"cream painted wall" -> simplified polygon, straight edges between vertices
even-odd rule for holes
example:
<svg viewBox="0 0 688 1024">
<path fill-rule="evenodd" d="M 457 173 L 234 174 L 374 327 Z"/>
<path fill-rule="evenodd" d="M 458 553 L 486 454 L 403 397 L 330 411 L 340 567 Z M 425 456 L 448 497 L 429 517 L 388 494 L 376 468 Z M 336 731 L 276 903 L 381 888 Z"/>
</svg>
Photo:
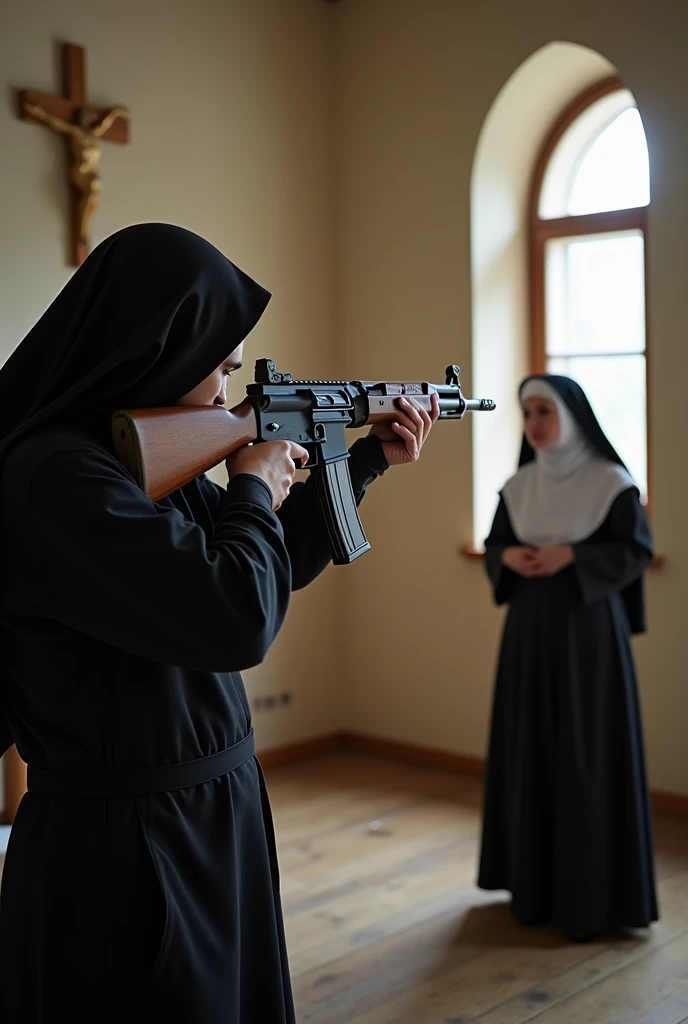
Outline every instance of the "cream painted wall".
<svg viewBox="0 0 688 1024">
<path fill-rule="evenodd" d="M 26 0 L 2 5 L 0 17 L 0 301 L 0 358 L 6 357 L 73 272 L 65 263 L 67 212 L 63 143 L 46 130 L 17 120 L 13 90 L 23 86 L 56 93 L 62 87 L 58 42 L 68 41 L 87 46 L 88 95 L 92 103 L 126 103 L 134 113 L 130 146 L 105 145 L 102 166 L 105 199 L 94 223 L 94 242 L 133 222 L 159 220 L 179 223 L 204 235 L 274 293 L 269 309 L 250 341 L 251 356 L 269 355 L 296 374 L 326 377 L 332 370 L 331 164 L 332 144 L 331 7 L 313 0 L 124 0 L 89 3 L 84 0 Z M 335 676 L 324 670 L 338 644 L 334 613 L 334 581 L 328 573 L 309 590 L 295 596 L 288 623 L 264 665 L 245 675 L 250 696 L 292 690 L 292 706 L 255 715 L 259 746 L 265 747 L 331 731 L 337 723 Z M 237 397 L 250 378 L 250 367 L 237 378 Z"/>
<path fill-rule="evenodd" d="M 466 393 L 471 389 L 470 187 L 472 164 L 481 128 L 500 89 L 523 62 L 550 41 L 563 40 L 593 48 L 615 65 L 637 98 L 650 145 L 653 195 L 650 223 L 654 523 L 658 547 L 668 564 L 649 578 L 650 633 L 636 644 L 652 787 L 688 793 L 688 765 L 684 752 L 688 705 L 682 607 L 687 597 L 688 539 L 684 519 L 688 486 L 676 463 L 686 438 L 684 388 L 688 359 L 685 345 L 684 260 L 688 202 L 688 64 L 684 58 L 688 8 L 672 0 L 553 3 L 548 0 L 525 0 L 516 6 L 501 0 L 472 5 L 433 0 L 345 0 L 337 6 L 337 100 L 339 345 L 363 377 L 437 377 L 450 360 L 461 362 Z M 349 729 L 473 755 L 484 754 L 501 615 L 492 607 L 482 567 L 457 558 L 457 544 L 472 540 L 471 425 L 439 424 L 423 462 L 379 487 L 367 498 L 366 522 L 374 550 L 347 573 L 350 645 L 346 664 Z"/>
<path fill-rule="evenodd" d="M 86 4 L 84 0 L 26 0 L 0 12 L 0 63 L 5 94 L 0 114 L 0 356 L 6 356 L 71 274 L 64 264 L 66 208 L 62 147 L 47 131 L 15 120 L 12 89 L 23 85 L 53 91 L 61 85 L 56 45 L 62 38 L 88 46 L 89 95 L 94 103 L 124 102 L 133 109 L 132 144 L 107 147 L 103 162 L 104 202 L 95 224 L 96 241 L 127 223 L 153 219 L 175 221 L 205 234 L 275 294 L 253 341 L 256 354 L 269 354 L 294 371 L 362 377 L 409 376 L 439 379 L 448 361 L 459 360 L 467 393 L 471 390 L 470 180 L 477 140 L 491 105 L 508 78 L 533 52 L 555 39 L 595 48 L 617 66 L 638 98 L 652 150 L 653 196 L 651 231 L 655 501 L 656 539 L 669 564 L 650 579 L 650 633 L 638 646 L 652 785 L 688 793 L 688 769 L 682 758 L 687 705 L 679 610 L 686 593 L 685 479 L 675 472 L 676 439 L 684 437 L 682 260 L 686 217 L 688 69 L 683 55 L 684 5 L 662 0 L 649 9 L 638 0 L 553 5 L 542 0 L 485 0 L 476 10 L 448 0 L 342 0 L 334 6 L 314 0 L 183 0 Z M 246 675 L 250 694 L 294 690 L 292 709 L 256 715 L 260 746 L 278 745 L 342 727 L 469 754 L 483 754 L 501 615 L 492 608 L 480 565 L 459 560 L 456 546 L 472 537 L 471 426 L 439 424 L 421 464 L 392 473 L 369 494 L 362 513 L 374 549 L 349 570 L 335 569 L 294 600 L 287 626 L 263 667 Z"/>
</svg>

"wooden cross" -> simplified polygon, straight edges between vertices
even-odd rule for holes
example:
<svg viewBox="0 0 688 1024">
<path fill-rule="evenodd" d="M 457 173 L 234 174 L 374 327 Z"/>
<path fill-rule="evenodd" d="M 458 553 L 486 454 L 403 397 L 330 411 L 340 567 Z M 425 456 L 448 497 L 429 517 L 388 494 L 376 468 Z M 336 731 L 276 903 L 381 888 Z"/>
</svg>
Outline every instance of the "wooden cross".
<svg viewBox="0 0 688 1024">
<path fill-rule="evenodd" d="M 90 246 L 88 234 L 91 221 L 99 202 L 102 191 L 102 182 L 96 173 L 101 157 L 101 139 L 122 144 L 129 141 L 129 112 L 125 107 L 103 108 L 90 107 L 86 99 L 85 48 L 67 42 L 62 48 L 66 97 L 25 90 L 20 92 L 20 119 L 43 124 L 66 137 L 68 144 L 72 234 L 71 247 L 71 265 L 79 266 L 88 254 Z"/>
</svg>

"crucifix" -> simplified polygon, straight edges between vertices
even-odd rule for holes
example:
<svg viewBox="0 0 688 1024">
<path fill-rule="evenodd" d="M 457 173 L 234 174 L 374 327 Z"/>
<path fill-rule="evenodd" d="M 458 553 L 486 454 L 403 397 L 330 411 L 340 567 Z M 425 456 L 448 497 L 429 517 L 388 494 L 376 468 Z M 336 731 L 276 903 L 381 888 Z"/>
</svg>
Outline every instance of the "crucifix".
<svg viewBox="0 0 688 1024">
<path fill-rule="evenodd" d="M 79 266 L 88 254 L 90 225 L 102 193 L 102 182 L 97 173 L 102 153 L 101 140 L 122 143 L 129 142 L 128 124 L 131 116 L 126 107 L 98 108 L 92 107 L 86 102 L 85 51 L 83 47 L 67 43 L 62 46 L 66 97 L 25 90 L 20 92 L 20 119 L 43 124 L 66 137 L 68 145 L 72 229 L 71 266 Z"/>
</svg>

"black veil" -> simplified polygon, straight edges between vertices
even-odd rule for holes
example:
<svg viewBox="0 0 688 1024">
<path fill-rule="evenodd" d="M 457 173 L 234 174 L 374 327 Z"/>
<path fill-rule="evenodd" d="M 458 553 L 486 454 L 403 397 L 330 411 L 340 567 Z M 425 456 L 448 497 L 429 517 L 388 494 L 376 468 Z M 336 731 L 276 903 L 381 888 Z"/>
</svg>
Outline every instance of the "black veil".
<svg viewBox="0 0 688 1024">
<path fill-rule="evenodd" d="M 532 380 L 543 380 L 554 389 L 572 414 L 591 447 L 602 457 L 627 469 L 622 460 L 604 433 L 585 393 L 578 383 L 566 376 L 550 374 L 533 374 L 523 380 L 519 388 L 519 396 L 527 383 Z M 519 459 L 519 468 L 534 459 L 535 454 L 524 434 Z"/>
<path fill-rule="evenodd" d="M 250 333 L 266 308 L 270 295 L 207 241 L 185 229 L 165 224 L 142 224 L 124 228 L 99 244 L 75 273 L 0 371 L 0 455 L 15 438 L 44 423 L 84 415 L 95 423 L 100 416 L 108 430 L 110 413 L 122 404 L 143 407 L 172 404 L 206 378 Z"/>
<path fill-rule="evenodd" d="M 519 388 L 519 396 L 528 381 L 535 379 L 543 380 L 554 389 L 572 414 L 581 430 L 593 449 L 602 457 L 628 470 L 602 429 L 585 393 L 578 383 L 566 376 L 550 374 L 533 374 L 523 380 Z M 620 592 L 625 605 L 631 630 L 634 634 L 644 632 L 646 625 L 646 618 L 644 588 L 644 579 L 641 575 Z M 523 435 L 519 461 L 519 468 L 534 459 L 535 453 Z"/>
<path fill-rule="evenodd" d="M 173 404 L 212 373 L 254 328 L 270 300 L 270 294 L 235 266 L 219 250 L 195 233 L 173 225 L 152 223 L 126 227 L 97 245 L 0 370 L 0 466 L 11 447 L 24 435 L 54 423 L 79 426 L 109 448 L 111 413 L 121 407 L 151 407 Z M 13 743 L 2 709 L 2 677 L 0 673 L 0 755 Z"/>
</svg>

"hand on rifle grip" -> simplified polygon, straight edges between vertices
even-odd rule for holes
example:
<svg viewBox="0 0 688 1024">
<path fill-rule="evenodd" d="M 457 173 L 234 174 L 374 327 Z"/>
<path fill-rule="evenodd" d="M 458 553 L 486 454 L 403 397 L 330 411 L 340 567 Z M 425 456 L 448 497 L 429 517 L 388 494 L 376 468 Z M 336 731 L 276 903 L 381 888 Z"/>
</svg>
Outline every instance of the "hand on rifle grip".
<svg viewBox="0 0 688 1024">
<path fill-rule="evenodd" d="M 298 462 L 302 468 L 308 460 L 308 452 L 299 444 L 285 440 L 247 445 L 232 453 L 226 461 L 229 478 L 241 474 L 249 474 L 257 477 L 264 481 L 270 490 L 273 498 L 273 511 L 279 509 L 289 492 Z"/>
</svg>

